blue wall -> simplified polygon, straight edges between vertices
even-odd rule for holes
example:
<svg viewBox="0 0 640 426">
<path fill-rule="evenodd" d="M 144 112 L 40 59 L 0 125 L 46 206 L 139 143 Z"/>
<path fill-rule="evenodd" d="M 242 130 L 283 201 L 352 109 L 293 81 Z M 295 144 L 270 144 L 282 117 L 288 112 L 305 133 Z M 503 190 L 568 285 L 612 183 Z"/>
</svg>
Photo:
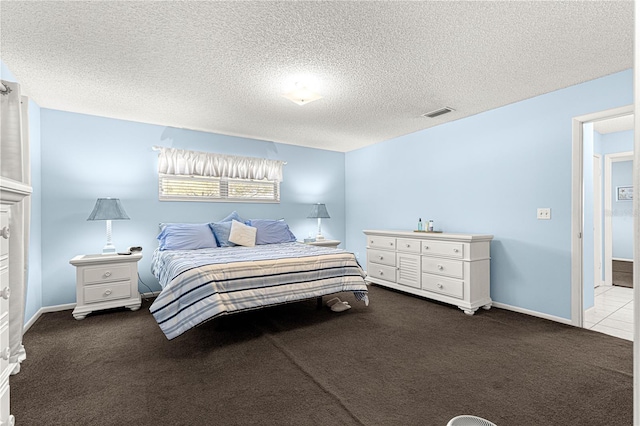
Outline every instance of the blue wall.
<svg viewBox="0 0 640 426">
<path fill-rule="evenodd" d="M 46 306 L 75 302 L 75 271 L 68 261 L 78 254 L 100 253 L 105 242 L 105 223 L 86 220 L 98 197 L 119 197 L 131 221 L 113 221 L 113 240 L 117 249 L 123 250 L 132 245 L 142 245 L 144 257 L 138 266 L 142 279 L 153 290 L 161 289 L 149 271 L 152 252 L 157 246 L 158 222 L 207 222 L 219 220 L 235 209 L 244 218 L 285 218 L 299 239 L 316 230 L 317 221 L 306 218 L 315 202 L 325 202 L 331 218 L 323 221 L 323 234 L 328 238 L 344 240 L 345 232 L 344 154 L 335 152 L 255 140 L 58 111 L 43 108 L 41 112 L 42 140 L 42 276 L 46 277 L 43 284 L 42 303 Z M 227 154 L 269 158 L 286 161 L 280 204 L 185 202 L 158 202 L 157 153 L 151 149 L 154 145 Z M 141 286 L 143 292 L 149 290 Z"/>
<path fill-rule="evenodd" d="M 571 172 L 572 117 L 632 104 L 632 71 L 628 70 L 595 80 L 357 150 L 346 154 L 347 248 L 358 253 L 361 261 L 365 261 L 365 241 L 362 229 L 413 230 L 418 217 L 433 219 L 437 229 L 452 232 L 493 234 L 491 269 L 491 295 L 494 301 L 550 315 L 569 319 L 571 312 Z M 552 208 L 552 220 L 536 220 L 537 207 Z"/>
</svg>

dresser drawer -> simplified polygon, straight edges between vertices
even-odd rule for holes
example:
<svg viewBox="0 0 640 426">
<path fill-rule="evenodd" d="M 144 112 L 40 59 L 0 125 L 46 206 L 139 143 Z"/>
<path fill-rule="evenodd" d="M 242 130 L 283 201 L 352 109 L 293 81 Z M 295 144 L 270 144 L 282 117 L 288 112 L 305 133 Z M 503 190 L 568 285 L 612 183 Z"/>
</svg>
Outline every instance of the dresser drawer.
<svg viewBox="0 0 640 426">
<path fill-rule="evenodd" d="M 377 264 L 369 262 L 368 266 L 367 271 L 368 276 L 388 281 L 395 282 L 396 278 L 396 268 L 391 266 Z"/>
<path fill-rule="evenodd" d="M 380 248 L 384 249 L 395 250 L 396 246 L 396 240 L 394 237 L 372 236 L 368 236 L 368 247 L 373 248 Z"/>
<path fill-rule="evenodd" d="M 112 265 L 108 265 L 85 268 L 83 272 L 83 280 L 86 284 L 106 282 L 119 281 L 127 280 L 131 279 L 131 270 L 128 264 L 125 265 L 121 264 L 116 264 Z"/>
<path fill-rule="evenodd" d="M 420 240 L 406 239 L 402 239 L 398 238 L 396 241 L 397 250 L 403 252 L 420 254 L 421 247 L 420 244 L 421 244 Z"/>
<path fill-rule="evenodd" d="M 391 252 L 387 251 L 368 249 L 368 260 L 373 263 L 391 266 L 396 266 L 396 257 L 395 252 Z"/>
<path fill-rule="evenodd" d="M 9 241 L 8 239 L 10 235 L 9 222 L 9 217 L 8 212 L 2 211 L 0 214 L 0 255 L 7 255 L 9 251 Z"/>
<path fill-rule="evenodd" d="M 451 260 L 439 258 L 422 257 L 422 272 L 453 277 L 455 278 L 464 279 L 464 261 Z"/>
<path fill-rule="evenodd" d="M 10 415 L 10 387 L 7 379 L 0 387 L 0 417 L 1 421 L 0 426 L 11 426 L 15 425 L 15 420 L 13 415 Z"/>
<path fill-rule="evenodd" d="M 9 328 L 8 319 L 7 319 L 0 322 L 0 374 L 6 370 L 9 366 L 10 351 L 9 334 Z"/>
<path fill-rule="evenodd" d="M 106 284 L 92 285 L 84 287 L 84 303 L 93 303 L 116 299 L 127 298 L 131 297 L 131 281 L 125 281 L 123 282 L 117 282 Z"/>
<path fill-rule="evenodd" d="M 464 283 L 460 281 L 456 281 L 451 279 L 440 277 L 429 274 L 423 273 L 422 278 L 422 289 L 428 291 L 446 295 L 461 299 L 464 299 Z"/>
<path fill-rule="evenodd" d="M 433 241 L 422 241 L 422 254 L 427 255 L 443 256 L 457 258 L 463 258 L 464 254 L 464 244 L 460 243 L 445 242 Z"/>
</svg>

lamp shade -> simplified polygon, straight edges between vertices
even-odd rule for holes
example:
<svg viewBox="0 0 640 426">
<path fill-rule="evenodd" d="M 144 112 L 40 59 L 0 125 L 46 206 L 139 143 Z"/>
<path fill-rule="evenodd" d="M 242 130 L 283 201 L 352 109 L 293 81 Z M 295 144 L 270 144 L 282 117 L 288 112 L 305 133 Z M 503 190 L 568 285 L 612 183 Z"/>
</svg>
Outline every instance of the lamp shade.
<svg viewBox="0 0 640 426">
<path fill-rule="evenodd" d="M 93 210 L 87 220 L 128 220 L 130 219 L 126 213 L 119 199 L 115 198 L 98 198 Z"/>
<path fill-rule="evenodd" d="M 311 213 L 306 217 L 309 218 L 330 218 L 330 217 L 326 208 L 325 204 L 318 203 L 313 206 Z"/>
</svg>

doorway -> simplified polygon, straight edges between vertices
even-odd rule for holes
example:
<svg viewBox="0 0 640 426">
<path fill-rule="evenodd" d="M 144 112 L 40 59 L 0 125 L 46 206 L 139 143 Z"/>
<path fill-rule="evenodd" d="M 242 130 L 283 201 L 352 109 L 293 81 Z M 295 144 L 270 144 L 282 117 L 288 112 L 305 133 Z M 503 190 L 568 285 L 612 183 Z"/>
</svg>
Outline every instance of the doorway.
<svg viewBox="0 0 640 426">
<path fill-rule="evenodd" d="M 633 340 L 633 290 L 616 288 L 608 278 L 612 269 L 609 257 L 611 237 L 611 229 L 610 225 L 613 214 L 620 214 L 619 210 L 615 211 L 611 204 L 611 177 L 606 175 L 611 173 L 610 162 L 619 156 L 621 151 L 633 150 L 633 106 L 629 106 L 573 118 L 573 148 L 572 205 L 572 325 L 589 328 L 629 340 Z M 621 331 L 615 328 L 626 329 Z"/>
</svg>

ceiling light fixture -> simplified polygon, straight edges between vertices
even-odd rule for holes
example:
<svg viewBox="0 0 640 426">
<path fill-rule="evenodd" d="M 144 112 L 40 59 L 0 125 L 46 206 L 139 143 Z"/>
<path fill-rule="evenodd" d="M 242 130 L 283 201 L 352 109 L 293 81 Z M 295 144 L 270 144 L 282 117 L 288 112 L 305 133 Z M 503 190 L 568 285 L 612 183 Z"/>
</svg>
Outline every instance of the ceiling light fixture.
<svg viewBox="0 0 640 426">
<path fill-rule="evenodd" d="M 286 98 L 299 105 L 305 105 L 316 100 L 323 98 L 321 95 L 298 83 L 296 83 L 296 88 L 287 93 L 281 95 Z"/>
</svg>

